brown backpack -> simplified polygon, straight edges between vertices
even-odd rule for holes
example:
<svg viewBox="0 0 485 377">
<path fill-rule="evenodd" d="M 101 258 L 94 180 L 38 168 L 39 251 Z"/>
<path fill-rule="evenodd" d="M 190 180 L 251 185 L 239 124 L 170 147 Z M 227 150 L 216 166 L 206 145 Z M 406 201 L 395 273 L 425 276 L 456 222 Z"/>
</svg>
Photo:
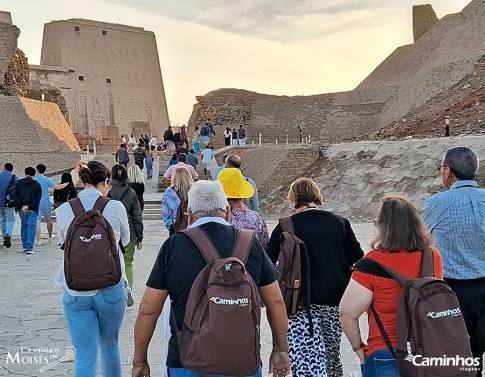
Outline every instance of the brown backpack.
<svg viewBox="0 0 485 377">
<path fill-rule="evenodd" d="M 420 267 L 420 277 L 415 279 L 409 279 L 388 267 L 369 258 L 363 258 L 354 265 L 354 270 L 396 280 L 403 288 L 398 305 L 397 322 L 397 352 L 393 349 L 390 339 L 375 308 L 370 306 L 386 344 L 397 360 L 399 371 L 401 377 L 450 376 L 475 376 L 477 371 L 470 371 L 472 365 L 457 365 L 457 358 L 472 358 L 468 334 L 457 297 L 445 281 L 434 277 L 434 268 L 433 253 L 430 248 L 422 252 Z M 440 365 L 440 358 L 454 359 L 448 361 L 442 360 L 449 365 Z"/>
<path fill-rule="evenodd" d="M 101 215 L 109 200 L 101 195 L 96 201 L 92 209 L 86 212 L 79 198 L 68 201 L 75 216 L 67 231 L 65 243 L 61 247 L 64 251 L 64 265 L 65 277 L 68 288 L 77 291 L 86 291 L 104 288 L 116 285 L 120 280 L 122 275 L 120 259 L 115 236 L 111 224 Z"/>
<path fill-rule="evenodd" d="M 280 238 L 280 250 L 276 266 L 280 274 L 278 281 L 286 308 L 288 316 L 289 317 L 295 314 L 300 310 L 306 311 L 310 325 L 310 333 L 313 337 L 313 326 L 310 313 L 311 299 L 310 265 L 308 253 L 304 242 L 296 236 L 291 217 L 283 217 L 279 221 L 282 232 Z"/>
<path fill-rule="evenodd" d="M 186 307 L 184 322 L 181 331 L 176 326 L 180 352 L 180 360 L 184 368 L 204 374 L 239 376 L 247 376 L 256 374 L 261 364 L 260 357 L 260 300 L 257 286 L 247 271 L 245 265 L 253 242 L 254 232 L 246 230 L 238 230 L 236 242 L 231 257 L 221 258 L 205 232 L 197 227 L 182 231 L 196 244 L 207 263 L 195 280 L 191 288 Z M 174 315 L 172 310 L 172 319 L 175 324 Z"/>
<path fill-rule="evenodd" d="M 179 193 L 176 193 L 179 198 L 180 202 L 176 212 L 176 217 L 173 226 L 175 232 L 189 228 L 188 227 L 188 199 L 186 199 L 182 200 L 178 194 Z"/>
</svg>

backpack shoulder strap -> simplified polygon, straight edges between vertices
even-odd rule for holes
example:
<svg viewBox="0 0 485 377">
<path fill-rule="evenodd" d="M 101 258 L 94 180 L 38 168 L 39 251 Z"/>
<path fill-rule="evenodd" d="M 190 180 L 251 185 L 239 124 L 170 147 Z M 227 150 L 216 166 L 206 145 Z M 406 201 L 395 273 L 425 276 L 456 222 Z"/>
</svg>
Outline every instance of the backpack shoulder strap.
<svg viewBox="0 0 485 377">
<path fill-rule="evenodd" d="M 434 270 L 434 255 L 432 250 L 429 246 L 428 248 L 421 252 L 420 273 L 420 277 L 435 277 Z"/>
<path fill-rule="evenodd" d="M 211 262 L 212 260 L 220 258 L 220 257 L 214 246 L 206 233 L 199 227 L 194 227 L 196 228 L 191 228 L 179 231 L 187 235 L 196 245 L 203 256 L 207 263 Z"/>
<path fill-rule="evenodd" d="M 99 196 L 94 205 L 92 209 L 94 210 L 98 210 L 100 213 L 104 213 L 103 212 L 110 199 L 107 198 L 103 196 Z"/>
<path fill-rule="evenodd" d="M 403 287 L 410 280 L 401 274 L 390 268 L 370 258 L 363 258 L 355 264 L 352 268 L 352 270 L 362 272 L 381 277 L 389 277 L 395 280 Z M 360 261 L 365 260 L 365 263 Z"/>
<path fill-rule="evenodd" d="M 237 231 L 237 236 L 232 255 L 233 256 L 241 260 L 245 264 L 246 264 L 250 252 L 254 237 L 254 232 L 249 230 L 241 229 Z"/>
<path fill-rule="evenodd" d="M 119 200 L 121 203 L 123 200 L 129 192 L 130 188 L 126 186 L 125 189 L 125 190 L 121 196 Z"/>
<path fill-rule="evenodd" d="M 85 212 L 85 210 L 79 197 L 77 197 L 68 201 L 75 216 L 77 216 L 80 214 Z"/>
<path fill-rule="evenodd" d="M 293 234 L 295 233 L 294 230 L 293 222 L 291 216 L 287 216 L 287 217 L 280 218 L 279 221 L 281 228 L 283 232 L 287 232 Z"/>
<path fill-rule="evenodd" d="M 394 277 L 388 272 L 384 266 L 372 259 L 364 257 L 357 262 L 356 261 L 355 265 L 350 269 L 354 271 L 359 271 L 365 273 L 384 278 L 394 279 Z M 376 323 L 383 338 L 389 350 L 393 355 L 396 359 L 396 356 L 389 337 L 379 316 L 376 310 L 371 303 L 370 308 L 374 316 Z"/>
</svg>

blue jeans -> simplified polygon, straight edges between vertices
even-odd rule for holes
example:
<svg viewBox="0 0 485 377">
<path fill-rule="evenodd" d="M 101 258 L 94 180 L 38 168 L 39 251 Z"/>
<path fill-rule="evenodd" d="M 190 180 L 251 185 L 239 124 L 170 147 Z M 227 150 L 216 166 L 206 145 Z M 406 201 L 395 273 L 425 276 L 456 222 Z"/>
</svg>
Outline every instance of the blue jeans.
<svg viewBox="0 0 485 377">
<path fill-rule="evenodd" d="M 2 237 L 4 237 L 7 235 L 12 236 L 14 224 L 15 224 L 15 208 L 1 207 L 0 208 L 0 226 Z"/>
<path fill-rule="evenodd" d="M 210 375 L 202 374 L 183 368 L 171 368 L 170 366 L 169 371 L 169 376 L 172 377 L 228 377 L 230 376 L 216 375 Z M 251 376 L 247 376 L 250 377 L 262 377 L 262 368 L 260 367 L 258 371 L 255 375 Z"/>
<path fill-rule="evenodd" d="M 28 212 L 18 211 L 21 222 L 21 235 L 22 245 L 24 249 L 28 251 L 32 251 L 35 239 L 37 226 L 37 214 L 31 210 L 26 211 Z"/>
<path fill-rule="evenodd" d="M 103 376 L 108 377 L 122 377 L 121 353 L 118 339 L 126 308 L 127 303 L 126 282 L 122 277 L 121 282 L 114 286 L 98 290 L 97 294 L 93 296 L 73 296 L 64 290 L 63 299 L 64 312 L 67 322 L 68 331 L 72 340 L 73 345 L 76 351 L 74 377 L 95 377 L 98 348 L 101 352 L 101 360 Z"/>
<path fill-rule="evenodd" d="M 396 360 L 392 354 L 388 349 L 375 351 L 367 357 L 363 365 L 361 365 L 362 377 L 400 377 L 397 365 Z"/>
<path fill-rule="evenodd" d="M 152 157 L 148 157 L 145 159 L 145 163 L 147 171 L 147 178 L 152 177 L 153 175 L 153 159 Z"/>
</svg>

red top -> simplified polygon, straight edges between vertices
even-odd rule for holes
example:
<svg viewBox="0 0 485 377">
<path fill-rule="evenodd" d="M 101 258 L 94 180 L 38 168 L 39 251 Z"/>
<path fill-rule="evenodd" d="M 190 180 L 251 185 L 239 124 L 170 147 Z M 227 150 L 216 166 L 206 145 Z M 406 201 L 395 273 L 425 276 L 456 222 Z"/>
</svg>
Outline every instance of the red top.
<svg viewBox="0 0 485 377">
<path fill-rule="evenodd" d="M 395 349 L 397 346 L 397 308 L 402 289 L 398 282 L 392 279 L 384 278 L 356 271 L 352 272 L 352 279 L 364 287 L 372 291 L 373 295 L 372 303 L 377 312 L 392 343 Z M 421 252 L 402 252 L 394 253 L 384 252 L 377 250 L 371 250 L 366 256 L 400 273 L 406 277 L 413 279 L 419 277 L 420 258 Z M 374 352 L 379 350 L 388 349 L 378 327 L 374 317 L 370 308 L 367 310 L 369 326 L 369 332 L 365 354 L 369 355 Z M 431 247 L 434 257 L 434 272 L 436 278 L 443 279 L 443 269 L 441 256 L 436 248 Z"/>
</svg>

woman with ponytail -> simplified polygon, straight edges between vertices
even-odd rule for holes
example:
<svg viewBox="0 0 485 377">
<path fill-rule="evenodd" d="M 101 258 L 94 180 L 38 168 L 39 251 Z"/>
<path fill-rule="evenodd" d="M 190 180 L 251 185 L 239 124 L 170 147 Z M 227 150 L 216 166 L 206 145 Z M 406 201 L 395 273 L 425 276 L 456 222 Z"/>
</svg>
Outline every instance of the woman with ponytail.
<svg viewBox="0 0 485 377">
<path fill-rule="evenodd" d="M 127 295 L 127 279 L 124 270 L 124 262 L 120 249 L 119 256 L 122 269 L 122 277 L 117 285 L 101 289 L 85 291 L 77 291 L 69 289 L 67 285 L 64 270 L 64 263 L 62 263 L 55 277 L 54 282 L 64 289 L 63 300 L 64 314 L 67 321 L 67 326 L 75 351 L 75 360 L 74 377 L 96 377 L 98 348 L 101 352 L 101 361 L 103 376 L 121 377 L 121 355 L 119 343 L 119 334 L 126 309 Z M 80 162 L 77 167 L 78 175 L 85 188 L 77 195 L 85 210 L 91 210 L 99 197 L 107 195 L 111 185 L 111 174 L 107 167 L 99 161 Z M 130 235 L 127 214 L 123 205 L 115 200 L 110 200 L 101 214 L 111 226 L 116 240 L 117 244 L 128 244 Z M 75 217 L 69 203 L 64 203 L 56 209 L 58 235 L 61 243 L 65 242 L 68 229 Z"/>
</svg>

